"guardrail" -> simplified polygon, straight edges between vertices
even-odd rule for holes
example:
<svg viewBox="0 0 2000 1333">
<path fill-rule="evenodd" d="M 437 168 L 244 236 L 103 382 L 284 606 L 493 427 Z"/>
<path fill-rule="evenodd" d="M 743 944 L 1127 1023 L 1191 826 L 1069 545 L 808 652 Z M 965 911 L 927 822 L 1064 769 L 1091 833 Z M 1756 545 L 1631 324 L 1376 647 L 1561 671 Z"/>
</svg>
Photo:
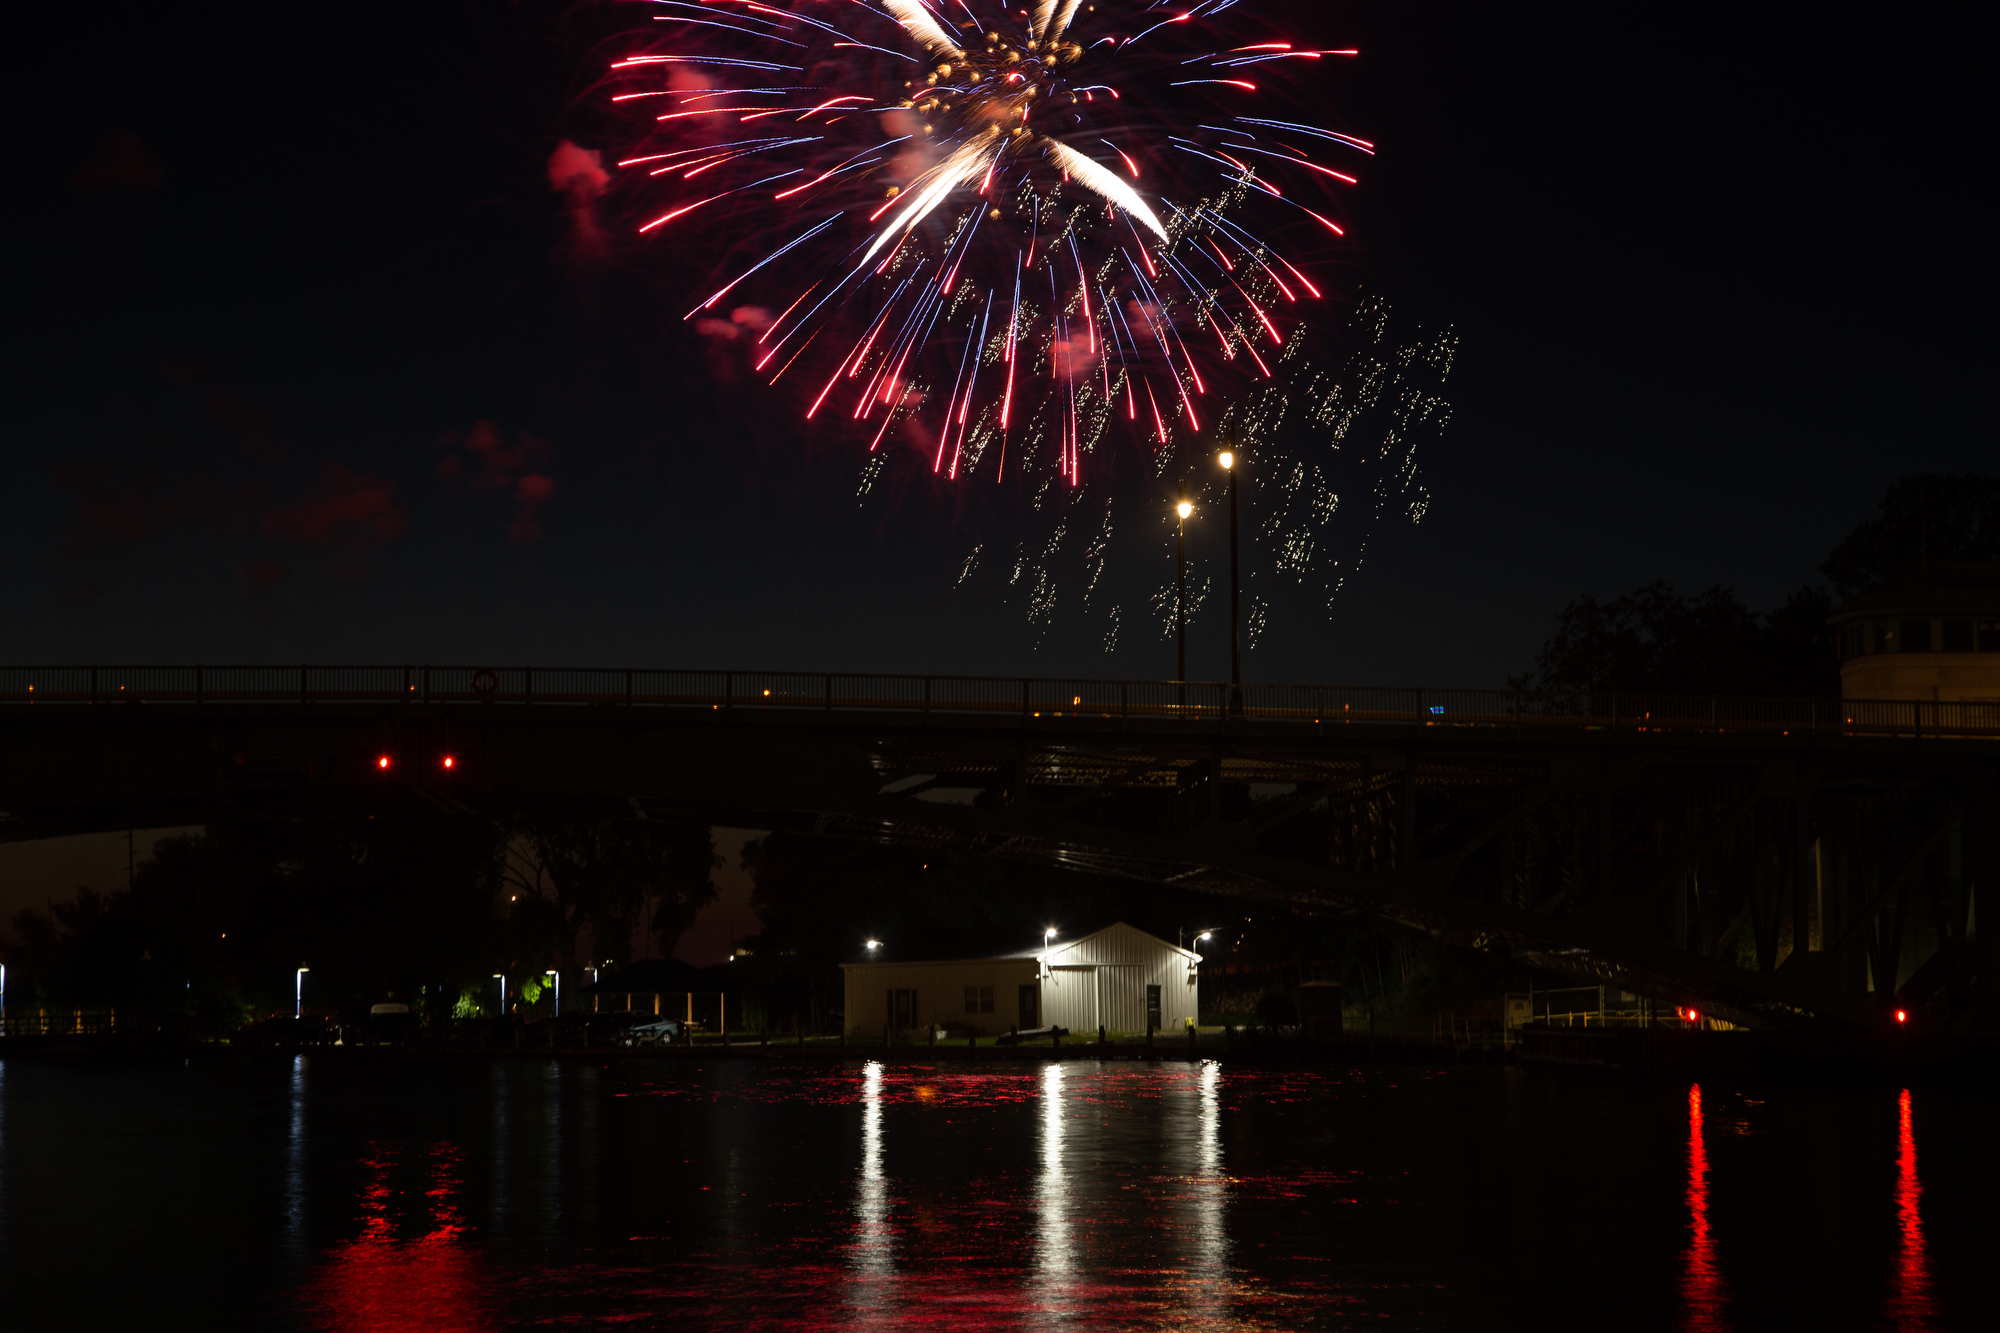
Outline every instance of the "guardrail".
<svg viewBox="0 0 2000 1333">
<path fill-rule="evenodd" d="M 1192 724 L 1289 723 L 1318 728 L 1357 724 L 1640 732 L 1762 733 L 2000 738 L 2000 702 L 1877 701 L 1529 692 L 1486 690 L 1088 679 L 788 672 L 453 666 L 88 666 L 0 667 L 0 705 L 322 703 L 481 704 L 512 706 L 605 705 L 775 711 L 858 711 L 1180 721 Z"/>
<path fill-rule="evenodd" d="M 72 1009 L 53 1012 L 38 1010 L 31 1014 L 14 1013 L 0 1019 L 0 1037 L 52 1037 L 111 1036 L 117 1034 L 118 1028 L 115 1010 L 94 1010 Z"/>
</svg>

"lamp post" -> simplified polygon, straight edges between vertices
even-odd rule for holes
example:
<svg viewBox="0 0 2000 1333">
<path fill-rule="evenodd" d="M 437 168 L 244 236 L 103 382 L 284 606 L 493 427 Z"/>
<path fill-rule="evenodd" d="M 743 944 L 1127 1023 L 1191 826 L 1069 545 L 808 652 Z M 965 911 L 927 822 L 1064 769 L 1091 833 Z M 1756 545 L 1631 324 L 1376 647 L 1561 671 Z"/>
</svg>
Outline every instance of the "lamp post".
<svg viewBox="0 0 2000 1333">
<path fill-rule="evenodd" d="M 1185 523 L 1192 511 L 1192 504 L 1188 501 L 1185 477 L 1181 483 L 1179 500 L 1177 506 L 1178 589 L 1176 603 L 1177 665 L 1176 681 L 1183 682 L 1187 681 L 1186 642 L 1186 598 Z"/>
<path fill-rule="evenodd" d="M 545 974 L 554 978 L 553 988 L 554 1002 L 554 1011 L 556 1016 L 560 1017 L 560 972 L 555 969 L 548 969 Z"/>
<path fill-rule="evenodd" d="M 1230 557 L 1231 673 L 1231 689 L 1229 711 L 1236 716 L 1242 714 L 1240 630 L 1240 595 L 1236 456 L 1232 450 L 1226 448 L 1219 454 L 1218 461 L 1228 476 Z"/>
<path fill-rule="evenodd" d="M 499 1014 L 504 1019 L 506 1006 L 506 982 L 504 974 L 496 973 L 492 977 L 502 983 L 499 989 Z"/>
<path fill-rule="evenodd" d="M 302 1019 L 302 1001 L 303 975 L 311 969 L 302 965 L 295 971 L 295 1020 Z"/>
</svg>

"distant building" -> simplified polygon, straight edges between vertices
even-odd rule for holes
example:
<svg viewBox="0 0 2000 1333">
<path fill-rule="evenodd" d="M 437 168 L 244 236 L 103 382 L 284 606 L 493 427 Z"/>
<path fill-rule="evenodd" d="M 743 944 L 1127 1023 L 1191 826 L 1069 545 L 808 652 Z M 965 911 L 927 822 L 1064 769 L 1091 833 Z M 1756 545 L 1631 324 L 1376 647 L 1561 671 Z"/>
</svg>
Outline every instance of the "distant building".
<svg viewBox="0 0 2000 1333">
<path fill-rule="evenodd" d="M 914 1031 L 930 1025 L 985 1035 L 1057 1025 L 1076 1031 L 1144 1031 L 1150 1014 L 1154 1029 L 1179 1029 L 1199 1014 L 1199 955 L 1120 922 L 1066 940 L 1060 935 L 1044 941 L 1021 932 L 968 932 L 884 941 L 844 965 L 846 1026 L 858 1035 Z"/>
<path fill-rule="evenodd" d="M 1830 622 L 1835 628 L 1844 698 L 1940 701 L 2000 701 L 2000 565 L 1940 561 L 1918 574 L 1890 582 L 1848 600 Z"/>
</svg>

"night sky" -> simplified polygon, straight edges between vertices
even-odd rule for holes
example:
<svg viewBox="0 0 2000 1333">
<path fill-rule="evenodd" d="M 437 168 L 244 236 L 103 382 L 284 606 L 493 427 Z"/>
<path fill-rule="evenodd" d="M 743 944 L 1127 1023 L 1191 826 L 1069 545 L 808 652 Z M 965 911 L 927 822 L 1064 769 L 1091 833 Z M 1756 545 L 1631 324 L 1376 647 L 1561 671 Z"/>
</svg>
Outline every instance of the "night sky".
<svg viewBox="0 0 2000 1333">
<path fill-rule="evenodd" d="M 549 160 L 564 141 L 619 156 L 596 83 L 635 7 L 587 3 L 137 4 L 8 6 L 9 319 L 5 619 L 9 661 L 479 661 L 1168 676 L 1172 646 L 1133 609 L 1115 652 L 1081 619 L 1036 636 L 998 582 L 953 589 L 968 538 L 927 476 L 856 501 L 857 444 L 811 433 L 681 322 L 702 256 L 633 240 L 615 197 L 584 205 L 550 184 Z M 1973 313 L 1986 281 L 1975 43 L 1932 11 L 1813 6 L 1398 4 L 1299 6 L 1316 37 L 1362 48 L 1323 85 L 1328 112 L 1381 145 L 1350 205 L 1350 241 L 1322 270 L 1342 299 L 1386 298 L 1401 328 L 1458 335 L 1450 425 L 1418 458 L 1432 502 L 1421 524 L 1386 526 L 1329 614 L 1278 616 L 1246 665 L 1251 679 L 1488 685 L 1526 668 L 1565 601 L 1664 579 L 1688 591 L 1720 581 L 1765 608 L 1802 582 L 1898 475 L 1993 469 L 1990 324 Z M 1195 621 L 1193 674 L 1226 671 L 1226 625 L 1210 610 Z"/>
</svg>

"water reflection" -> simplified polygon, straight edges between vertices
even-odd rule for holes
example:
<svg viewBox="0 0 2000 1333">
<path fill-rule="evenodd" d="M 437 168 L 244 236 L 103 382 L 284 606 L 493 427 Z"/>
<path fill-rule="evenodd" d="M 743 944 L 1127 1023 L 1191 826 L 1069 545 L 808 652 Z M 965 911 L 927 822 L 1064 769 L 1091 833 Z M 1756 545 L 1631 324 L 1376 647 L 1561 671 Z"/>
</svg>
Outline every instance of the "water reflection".
<svg viewBox="0 0 2000 1333">
<path fill-rule="evenodd" d="M 1064 1169 L 1065 1106 L 1064 1101 L 1064 1067 L 1056 1062 L 1044 1067 L 1041 1079 L 1040 1172 L 1034 1189 L 1038 1221 L 1032 1265 L 1039 1280 L 1038 1303 L 1043 1309 L 1052 1309 L 1063 1303 L 1074 1260 L 1069 1215 L 1069 1185 Z"/>
<path fill-rule="evenodd" d="M 1682 1287 L 1684 1310 L 1683 1327 L 1693 1333 L 1725 1330 L 1729 1327 L 1725 1311 L 1726 1295 L 1717 1263 L 1709 1220 L 1708 1159 L 1705 1146 L 1701 1087 L 1697 1084 L 1690 1087 L 1688 1101 L 1689 1130 L 1686 1199 L 1691 1236 L 1684 1260 Z"/>
<path fill-rule="evenodd" d="M 851 1263 L 859 1275 L 873 1280 L 858 1289 L 871 1304 L 880 1298 L 878 1284 L 894 1274 L 894 1258 L 888 1187 L 883 1167 L 883 1090 L 884 1068 L 880 1062 L 869 1061 L 863 1070 L 861 1101 L 862 1112 L 861 1163 L 855 1202 L 855 1229 Z"/>
<path fill-rule="evenodd" d="M 1929 1330 L 1934 1311 L 1928 1262 L 1919 1204 L 1921 1193 L 1914 1140 L 1911 1092 L 1906 1088 L 1900 1093 L 1897 1198 L 1901 1243 L 1896 1270 L 1896 1287 L 1888 1308 L 1899 1329 Z"/>
<path fill-rule="evenodd" d="M 304 1055 L 295 1055 L 292 1060 L 289 1082 L 289 1118 L 287 1144 L 285 1193 L 286 1207 L 286 1240 L 296 1259 L 303 1245 L 305 1212 L 304 1167 L 305 1139 L 306 1069 Z"/>
<path fill-rule="evenodd" d="M 1197 1142 L 1198 1177 L 1190 1186 L 1195 1238 L 1194 1255 L 1197 1270 L 1190 1285 L 1191 1312 L 1203 1324 L 1220 1324 L 1227 1311 L 1230 1247 L 1225 1215 L 1227 1180 L 1225 1176 L 1221 1135 L 1222 1070 L 1220 1064 L 1211 1060 L 1201 1066 L 1198 1080 L 1199 1114 Z"/>
<path fill-rule="evenodd" d="M 424 1162 L 405 1169 L 397 1149 L 371 1144 L 360 1198 L 362 1233 L 355 1239 L 330 1249 L 305 1294 L 305 1303 L 318 1327 L 332 1333 L 396 1333 L 419 1328 L 440 1333 L 477 1333 L 490 1327 L 485 1312 L 485 1276 L 465 1240 L 466 1225 L 456 1201 L 463 1182 L 459 1151 L 448 1143 L 431 1147 Z M 406 1178 L 421 1171 L 421 1202 L 410 1199 Z M 428 1228 L 415 1236 L 398 1237 L 399 1216 L 407 1233 L 414 1225 Z"/>
</svg>

